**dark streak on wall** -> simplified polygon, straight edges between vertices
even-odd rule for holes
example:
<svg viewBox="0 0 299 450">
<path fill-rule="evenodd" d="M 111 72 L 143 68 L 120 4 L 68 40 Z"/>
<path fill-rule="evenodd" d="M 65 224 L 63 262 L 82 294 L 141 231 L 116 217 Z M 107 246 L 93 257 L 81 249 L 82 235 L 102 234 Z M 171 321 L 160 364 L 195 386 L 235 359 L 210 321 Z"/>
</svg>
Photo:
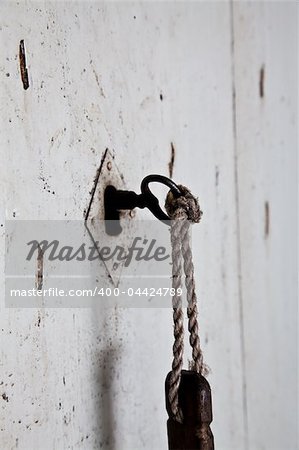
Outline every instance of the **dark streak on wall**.
<svg viewBox="0 0 299 450">
<path fill-rule="evenodd" d="M 43 251 L 39 245 L 38 248 L 37 263 L 36 282 L 36 288 L 37 290 L 41 290 L 43 285 L 43 261 L 44 255 Z"/>
<path fill-rule="evenodd" d="M 219 170 L 218 166 L 215 166 L 215 186 L 217 187 L 219 183 Z"/>
<path fill-rule="evenodd" d="M 169 176 L 171 179 L 173 175 L 173 171 L 175 159 L 175 148 L 173 142 L 171 142 L 171 152 L 170 161 L 168 165 L 169 169 Z"/>
<path fill-rule="evenodd" d="M 260 70 L 259 88 L 259 92 L 260 98 L 264 98 L 264 87 L 265 73 L 265 69 L 264 65 L 263 65 Z"/>
<path fill-rule="evenodd" d="M 270 229 L 270 209 L 268 201 L 266 201 L 264 206 L 265 214 L 265 218 L 264 233 L 266 239 L 269 235 Z"/>
<path fill-rule="evenodd" d="M 19 60 L 20 66 L 21 78 L 23 85 L 24 90 L 27 90 L 29 87 L 29 82 L 28 71 L 26 65 L 26 58 L 25 51 L 24 40 L 21 40 L 19 46 Z"/>
</svg>

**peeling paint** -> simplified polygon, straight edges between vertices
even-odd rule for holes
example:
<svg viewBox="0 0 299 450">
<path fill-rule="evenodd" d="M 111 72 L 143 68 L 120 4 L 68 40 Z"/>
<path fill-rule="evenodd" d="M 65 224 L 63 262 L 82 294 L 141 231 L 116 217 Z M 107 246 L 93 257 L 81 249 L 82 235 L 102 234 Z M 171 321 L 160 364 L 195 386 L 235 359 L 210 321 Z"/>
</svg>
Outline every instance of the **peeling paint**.
<svg viewBox="0 0 299 450">
<path fill-rule="evenodd" d="M 93 63 L 92 59 L 91 58 L 90 63 L 91 67 L 97 84 L 100 91 L 101 96 L 105 98 L 106 98 L 103 88 L 101 84 L 100 76 L 95 69 Z"/>
</svg>

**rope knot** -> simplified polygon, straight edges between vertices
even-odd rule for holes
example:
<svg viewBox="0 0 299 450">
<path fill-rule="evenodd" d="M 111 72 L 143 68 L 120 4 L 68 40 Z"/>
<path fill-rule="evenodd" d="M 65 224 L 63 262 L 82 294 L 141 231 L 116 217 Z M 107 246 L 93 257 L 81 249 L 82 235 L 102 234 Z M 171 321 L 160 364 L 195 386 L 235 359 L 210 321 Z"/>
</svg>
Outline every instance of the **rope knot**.
<svg viewBox="0 0 299 450">
<path fill-rule="evenodd" d="M 181 197 L 175 198 L 171 191 L 167 194 L 165 205 L 165 208 L 167 212 L 171 219 L 183 219 L 188 220 L 194 223 L 198 223 L 200 220 L 203 213 L 200 208 L 197 198 L 194 197 L 188 188 L 182 185 L 178 185 L 182 193 Z"/>
</svg>

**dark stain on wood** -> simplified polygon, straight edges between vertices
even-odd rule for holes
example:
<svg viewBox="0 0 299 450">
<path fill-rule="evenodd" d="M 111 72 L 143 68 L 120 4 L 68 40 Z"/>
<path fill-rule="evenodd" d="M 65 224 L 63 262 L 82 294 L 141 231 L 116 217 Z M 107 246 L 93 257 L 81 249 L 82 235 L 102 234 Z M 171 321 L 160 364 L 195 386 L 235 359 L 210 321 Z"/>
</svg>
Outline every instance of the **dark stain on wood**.
<svg viewBox="0 0 299 450">
<path fill-rule="evenodd" d="M 5 394 L 7 393 L 3 393 L 2 395 L 2 399 L 7 402 L 9 401 L 8 398 L 9 397 Z"/>
<path fill-rule="evenodd" d="M 21 40 L 19 46 L 19 60 L 20 66 L 21 78 L 23 85 L 24 90 L 27 90 L 29 87 L 29 82 L 28 71 L 26 65 L 26 58 L 25 49 L 24 40 Z"/>
<path fill-rule="evenodd" d="M 218 187 L 219 181 L 219 170 L 218 166 L 215 166 L 215 186 Z"/>
<path fill-rule="evenodd" d="M 265 68 L 263 64 L 260 70 L 259 87 L 259 92 L 260 98 L 264 98 L 264 90 L 265 72 Z"/>
<path fill-rule="evenodd" d="M 169 176 L 171 179 L 173 175 L 173 171 L 175 159 L 175 148 L 173 142 L 171 142 L 171 152 L 170 161 L 168 165 L 169 169 Z"/>
<path fill-rule="evenodd" d="M 264 231 L 265 238 L 267 238 L 269 236 L 270 228 L 270 209 L 268 201 L 266 201 L 264 205 L 265 218 Z"/>
<path fill-rule="evenodd" d="M 37 290 L 41 290 L 43 285 L 43 264 L 44 254 L 42 249 L 39 245 L 38 247 L 37 262 L 36 281 L 36 288 Z"/>
</svg>

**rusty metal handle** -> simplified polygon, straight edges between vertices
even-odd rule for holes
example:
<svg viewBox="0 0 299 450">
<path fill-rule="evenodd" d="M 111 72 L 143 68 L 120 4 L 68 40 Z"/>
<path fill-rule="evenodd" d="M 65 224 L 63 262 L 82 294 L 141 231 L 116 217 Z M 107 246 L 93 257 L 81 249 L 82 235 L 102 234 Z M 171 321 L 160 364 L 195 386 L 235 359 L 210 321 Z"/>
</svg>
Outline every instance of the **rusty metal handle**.
<svg viewBox="0 0 299 450">
<path fill-rule="evenodd" d="M 153 214 L 156 218 L 165 223 L 169 224 L 170 218 L 161 208 L 158 200 L 155 196 L 150 190 L 149 183 L 156 182 L 163 184 L 169 187 L 171 191 L 176 198 L 182 195 L 179 186 L 170 179 L 161 175 L 154 174 L 146 176 L 142 181 L 141 184 L 141 191 L 143 196 L 145 200 L 146 206 Z"/>
</svg>

